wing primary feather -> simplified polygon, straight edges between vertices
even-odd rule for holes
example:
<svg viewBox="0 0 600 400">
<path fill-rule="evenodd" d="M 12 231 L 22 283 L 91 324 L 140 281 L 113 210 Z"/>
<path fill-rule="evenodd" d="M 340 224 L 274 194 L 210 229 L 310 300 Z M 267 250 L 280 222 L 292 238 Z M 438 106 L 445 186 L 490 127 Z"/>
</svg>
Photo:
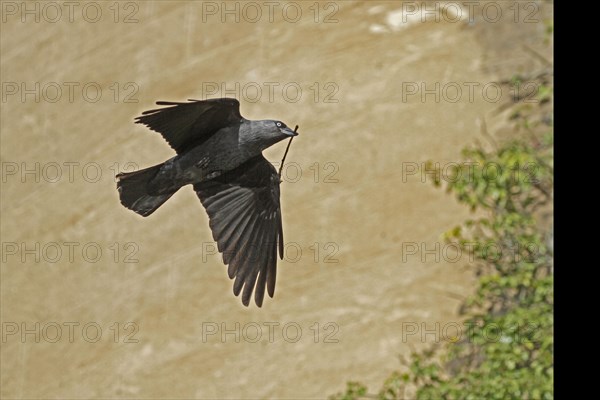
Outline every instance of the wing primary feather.
<svg viewBox="0 0 600 400">
<path fill-rule="evenodd" d="M 244 203 L 244 199 L 238 200 L 236 198 L 234 207 L 229 204 L 221 209 L 210 212 L 213 210 L 208 210 L 211 216 L 209 223 L 210 226 L 213 231 L 213 237 L 218 241 L 227 241 L 229 234 L 238 224 L 240 219 L 248 209 L 247 200 Z M 239 207 L 235 207 L 235 205 L 239 205 Z M 225 231 L 228 235 L 226 236 Z"/>
<path fill-rule="evenodd" d="M 280 209 L 278 209 L 276 215 L 278 222 L 277 226 L 278 230 L 277 238 L 278 238 L 276 245 L 278 245 L 280 259 L 284 260 L 283 259 L 284 255 L 284 246 L 283 231 L 281 213 Z"/>
<path fill-rule="evenodd" d="M 255 302 L 258 307 L 261 307 L 263 302 L 266 285 L 268 274 L 270 261 L 272 252 L 271 250 L 272 246 L 276 246 L 276 241 L 272 240 L 267 240 L 269 239 L 268 235 L 273 233 L 273 225 L 271 222 L 270 226 L 266 226 L 264 232 L 267 237 L 266 240 L 263 236 L 262 243 L 265 243 L 265 247 L 261 250 L 260 255 L 260 259 L 258 263 L 260 267 L 260 271 L 257 280 L 255 292 Z"/>
<path fill-rule="evenodd" d="M 252 235 L 252 227 L 257 217 L 254 213 L 248 224 L 237 243 L 240 245 L 233 249 L 234 254 L 231 262 L 236 264 L 234 288 L 234 294 L 238 296 L 244 283 L 248 270 L 247 266 L 244 261 L 245 261 L 244 253 Z"/>
<path fill-rule="evenodd" d="M 267 274 L 267 290 L 270 297 L 273 298 L 275 289 L 276 277 L 277 272 L 276 267 L 277 259 L 276 254 L 277 250 L 275 245 L 272 246 L 269 252 Z"/>
<path fill-rule="evenodd" d="M 255 293 L 255 303 L 258 307 L 262 307 L 264 297 L 266 282 L 266 272 L 267 268 L 266 264 L 261 265 L 259 274 L 257 278 Z"/>
<path fill-rule="evenodd" d="M 227 245 L 223 247 L 224 251 L 231 253 L 235 252 L 239 246 L 238 245 L 242 239 L 246 230 L 251 226 L 253 220 L 256 216 L 252 208 L 247 208 L 244 213 L 240 218 L 240 222 L 236 225 L 232 224 L 227 233 L 229 235 L 227 239 Z"/>
<path fill-rule="evenodd" d="M 259 220 L 257 229 L 255 230 L 255 234 L 246 256 L 246 261 L 245 261 L 247 272 L 245 280 L 245 285 L 242 297 L 242 302 L 246 305 L 248 305 L 256 283 L 257 276 L 261 267 L 259 261 L 260 252 L 264 250 L 263 246 L 265 237 L 267 221 L 263 220 Z"/>
<path fill-rule="evenodd" d="M 243 215 L 243 219 L 241 219 L 238 227 L 240 234 L 234 237 L 236 230 L 233 226 L 228 232 L 228 237 L 227 242 L 224 242 L 222 253 L 225 264 L 230 264 L 232 259 L 234 258 L 237 252 L 236 249 L 240 240 L 241 233 L 242 233 L 248 225 L 253 215 L 251 210 L 249 210 Z M 230 275 L 231 279 L 235 275 Z"/>
</svg>

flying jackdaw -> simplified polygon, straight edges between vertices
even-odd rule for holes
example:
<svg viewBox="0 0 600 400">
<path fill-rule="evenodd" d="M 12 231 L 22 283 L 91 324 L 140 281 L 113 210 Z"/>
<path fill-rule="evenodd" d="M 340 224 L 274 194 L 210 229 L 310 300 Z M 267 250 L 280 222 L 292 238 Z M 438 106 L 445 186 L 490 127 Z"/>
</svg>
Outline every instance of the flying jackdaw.
<svg viewBox="0 0 600 400">
<path fill-rule="evenodd" d="M 161 164 L 134 172 L 117 174 L 117 186 L 121 203 L 126 207 L 145 217 L 151 214 L 183 186 L 191 184 L 208 214 L 213 237 L 228 269 L 230 279 L 236 278 L 232 289 L 236 297 L 243 289 L 242 302 L 247 307 L 254 289 L 256 306 L 261 307 L 266 287 L 270 297 L 274 295 L 276 276 L 277 250 L 283 259 L 283 237 L 280 201 L 280 178 L 274 166 L 263 157 L 262 151 L 280 141 L 297 135 L 296 131 L 289 128 L 279 120 L 247 120 L 240 115 L 238 100 L 229 98 L 203 100 L 194 100 L 184 103 L 158 101 L 157 105 L 168 107 L 143 112 L 135 121 L 161 134 L 178 155 Z"/>
</svg>

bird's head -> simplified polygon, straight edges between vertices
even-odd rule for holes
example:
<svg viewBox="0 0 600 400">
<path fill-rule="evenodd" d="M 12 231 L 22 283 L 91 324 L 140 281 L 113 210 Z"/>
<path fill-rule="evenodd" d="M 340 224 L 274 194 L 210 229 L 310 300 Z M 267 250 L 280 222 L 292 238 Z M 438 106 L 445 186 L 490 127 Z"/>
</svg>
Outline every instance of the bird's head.
<svg viewBox="0 0 600 400">
<path fill-rule="evenodd" d="M 246 140 L 257 145 L 263 150 L 280 141 L 298 135 L 298 133 L 291 129 L 284 123 L 282 121 L 274 120 L 262 120 L 258 121 L 250 121 L 250 128 L 245 132 Z"/>
</svg>

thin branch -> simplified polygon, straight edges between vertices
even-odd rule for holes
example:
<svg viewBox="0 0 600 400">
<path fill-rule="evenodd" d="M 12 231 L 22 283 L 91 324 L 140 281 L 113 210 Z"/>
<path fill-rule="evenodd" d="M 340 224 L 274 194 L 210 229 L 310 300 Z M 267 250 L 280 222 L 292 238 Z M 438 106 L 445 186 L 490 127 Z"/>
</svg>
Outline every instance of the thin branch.
<svg viewBox="0 0 600 400">
<path fill-rule="evenodd" d="M 281 181 L 281 175 L 286 157 L 290 147 L 292 141 L 294 137 L 292 136 L 289 141 L 284 154 L 283 158 L 281 162 L 280 168 L 278 174 Z M 294 133 L 296 133 L 298 129 L 298 125 L 296 125 L 294 131 Z"/>
</svg>

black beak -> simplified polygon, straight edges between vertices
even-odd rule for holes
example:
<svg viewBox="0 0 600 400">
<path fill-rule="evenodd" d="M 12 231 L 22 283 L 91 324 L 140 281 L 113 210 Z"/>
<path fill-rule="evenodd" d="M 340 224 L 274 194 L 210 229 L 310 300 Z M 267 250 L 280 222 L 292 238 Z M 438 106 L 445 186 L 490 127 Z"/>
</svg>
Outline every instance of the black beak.
<svg viewBox="0 0 600 400">
<path fill-rule="evenodd" d="M 288 136 L 293 137 L 298 135 L 298 134 L 294 129 L 294 131 L 292 130 L 288 127 L 285 128 L 281 130 L 281 131 Z"/>
</svg>

